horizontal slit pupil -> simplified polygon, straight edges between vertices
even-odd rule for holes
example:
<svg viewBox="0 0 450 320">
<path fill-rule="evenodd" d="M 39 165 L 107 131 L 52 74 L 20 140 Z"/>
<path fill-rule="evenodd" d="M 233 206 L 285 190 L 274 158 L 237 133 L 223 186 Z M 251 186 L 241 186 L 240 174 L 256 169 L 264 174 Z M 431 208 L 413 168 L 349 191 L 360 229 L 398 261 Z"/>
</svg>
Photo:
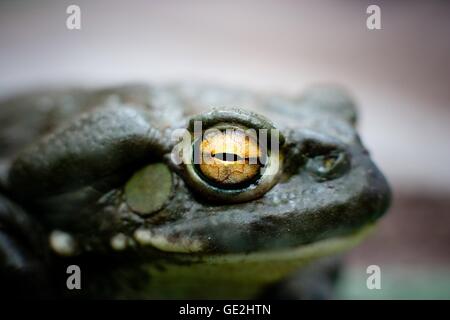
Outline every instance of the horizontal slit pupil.
<svg viewBox="0 0 450 320">
<path fill-rule="evenodd" d="M 245 159 L 236 154 L 228 153 L 218 153 L 213 155 L 214 158 L 224 161 L 238 161 L 243 160 Z"/>
</svg>

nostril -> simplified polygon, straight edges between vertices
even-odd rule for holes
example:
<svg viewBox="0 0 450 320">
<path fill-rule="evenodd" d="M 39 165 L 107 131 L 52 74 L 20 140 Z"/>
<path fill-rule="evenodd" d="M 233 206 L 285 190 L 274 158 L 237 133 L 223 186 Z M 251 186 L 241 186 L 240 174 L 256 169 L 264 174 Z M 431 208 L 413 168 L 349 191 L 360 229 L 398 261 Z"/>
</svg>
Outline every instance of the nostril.
<svg viewBox="0 0 450 320">
<path fill-rule="evenodd" d="M 317 155 L 308 159 L 306 164 L 306 168 L 317 180 L 322 181 L 329 180 L 337 178 L 347 172 L 350 166 L 349 158 L 346 152 L 333 152 L 333 153 L 321 155 Z"/>
</svg>

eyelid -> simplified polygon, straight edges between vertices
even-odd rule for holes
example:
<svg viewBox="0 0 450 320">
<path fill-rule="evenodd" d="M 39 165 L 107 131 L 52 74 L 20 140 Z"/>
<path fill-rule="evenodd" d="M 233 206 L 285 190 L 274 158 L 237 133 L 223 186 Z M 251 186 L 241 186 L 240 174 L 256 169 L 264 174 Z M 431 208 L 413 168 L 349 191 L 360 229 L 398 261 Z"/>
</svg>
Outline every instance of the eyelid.
<svg viewBox="0 0 450 320">
<path fill-rule="evenodd" d="M 261 129 L 267 130 L 268 137 L 268 141 L 270 141 L 272 130 L 277 131 L 280 148 L 285 142 L 285 137 L 274 125 L 269 119 L 259 114 L 239 108 L 224 108 L 220 109 L 213 109 L 209 112 L 192 117 L 189 121 L 188 128 L 189 131 L 194 132 L 196 122 L 201 121 L 204 130 L 218 125 L 222 123 L 230 125 L 235 125 L 237 124 L 245 128 L 252 129 L 257 131 Z"/>
</svg>

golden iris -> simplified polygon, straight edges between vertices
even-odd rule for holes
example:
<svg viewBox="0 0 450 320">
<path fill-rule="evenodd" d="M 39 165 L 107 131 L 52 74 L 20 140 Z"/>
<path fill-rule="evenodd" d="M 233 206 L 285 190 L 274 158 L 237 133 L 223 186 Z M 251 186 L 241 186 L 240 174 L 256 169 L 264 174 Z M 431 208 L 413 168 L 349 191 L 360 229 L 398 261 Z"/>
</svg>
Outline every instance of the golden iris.
<svg viewBox="0 0 450 320">
<path fill-rule="evenodd" d="M 261 156 L 261 151 L 256 140 L 242 130 L 238 129 L 228 129 L 223 131 L 216 130 L 206 135 L 200 144 L 200 152 L 202 160 L 199 166 L 201 172 L 205 177 L 214 182 L 223 185 L 234 185 L 252 181 L 260 174 L 261 165 L 259 160 Z"/>
</svg>

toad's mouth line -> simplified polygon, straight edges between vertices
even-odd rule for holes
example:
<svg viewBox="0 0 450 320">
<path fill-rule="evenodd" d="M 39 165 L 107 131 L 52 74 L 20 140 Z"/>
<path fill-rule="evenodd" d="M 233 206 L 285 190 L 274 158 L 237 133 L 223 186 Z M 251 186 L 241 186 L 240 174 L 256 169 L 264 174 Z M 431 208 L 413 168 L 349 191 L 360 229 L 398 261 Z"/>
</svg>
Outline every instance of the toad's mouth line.
<svg viewBox="0 0 450 320">
<path fill-rule="evenodd" d="M 274 261 L 305 260 L 317 258 L 344 251 L 356 245 L 370 234 L 372 233 L 375 228 L 376 224 L 369 224 L 348 235 L 324 239 L 312 243 L 286 249 L 265 251 L 261 251 L 250 253 L 206 254 L 201 254 L 203 248 L 202 243 L 198 240 L 186 240 L 175 243 L 169 241 L 162 236 L 150 234 L 147 230 L 136 230 L 134 237 L 143 247 L 148 246 L 168 254 L 173 257 L 178 261 L 184 260 L 190 263 L 227 264 L 251 262 L 249 263 L 259 262 Z"/>
</svg>

